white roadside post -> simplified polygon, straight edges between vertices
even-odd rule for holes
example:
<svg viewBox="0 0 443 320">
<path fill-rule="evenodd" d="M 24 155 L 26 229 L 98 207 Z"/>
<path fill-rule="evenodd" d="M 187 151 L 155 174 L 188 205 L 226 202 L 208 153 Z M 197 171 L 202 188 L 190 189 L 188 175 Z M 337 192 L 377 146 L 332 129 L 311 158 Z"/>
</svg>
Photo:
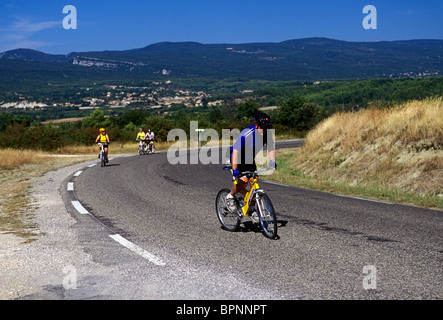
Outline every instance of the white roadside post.
<svg viewBox="0 0 443 320">
<path fill-rule="evenodd" d="M 203 129 L 196 129 L 194 130 L 198 132 L 199 148 L 201 148 L 201 138 L 202 132 L 205 130 Z"/>
</svg>

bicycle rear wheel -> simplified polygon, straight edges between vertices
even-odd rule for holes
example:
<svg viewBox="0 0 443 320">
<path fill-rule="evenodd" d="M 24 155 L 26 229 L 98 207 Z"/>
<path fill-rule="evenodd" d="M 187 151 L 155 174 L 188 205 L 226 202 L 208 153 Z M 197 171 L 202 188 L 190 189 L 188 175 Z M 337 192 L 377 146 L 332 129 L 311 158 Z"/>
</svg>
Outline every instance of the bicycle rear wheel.
<svg viewBox="0 0 443 320">
<path fill-rule="evenodd" d="M 270 199 L 266 194 L 262 193 L 259 197 L 258 206 L 257 205 L 260 218 L 260 223 L 262 227 L 263 233 L 267 238 L 274 239 L 277 237 L 277 220 L 274 208 Z"/>
<path fill-rule="evenodd" d="M 221 224 L 223 229 L 233 232 L 237 230 L 240 224 L 240 221 L 237 214 L 230 211 L 227 207 L 227 202 L 226 197 L 231 192 L 227 189 L 223 189 L 218 192 L 216 199 L 216 208 L 217 216 Z"/>
</svg>

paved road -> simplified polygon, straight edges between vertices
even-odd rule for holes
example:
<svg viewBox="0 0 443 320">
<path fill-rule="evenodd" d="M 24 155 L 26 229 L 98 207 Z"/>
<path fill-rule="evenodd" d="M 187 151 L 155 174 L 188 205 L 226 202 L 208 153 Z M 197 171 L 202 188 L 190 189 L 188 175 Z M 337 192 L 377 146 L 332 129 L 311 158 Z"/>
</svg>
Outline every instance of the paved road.
<svg viewBox="0 0 443 320">
<path fill-rule="evenodd" d="M 438 211 L 346 197 L 265 182 L 261 185 L 271 197 L 278 215 L 279 227 L 279 240 L 269 240 L 262 235 L 258 226 L 246 221 L 240 231 L 233 233 L 222 230 L 215 214 L 215 196 L 220 188 L 229 187 L 231 182 L 230 174 L 222 170 L 223 165 L 169 164 L 165 152 L 148 156 L 135 156 L 112 159 L 108 167 L 87 167 L 80 173 L 65 180 L 63 189 L 73 182 L 74 191 L 67 191 L 64 196 L 68 209 L 78 220 L 77 232 L 82 236 L 84 249 L 100 265 L 118 267 L 120 275 L 124 274 L 125 283 L 116 274 L 113 297 L 143 299 L 421 299 L 443 299 L 442 259 L 443 255 L 443 213 Z M 87 214 L 79 214 L 72 206 L 72 200 L 79 200 Z"/>
</svg>

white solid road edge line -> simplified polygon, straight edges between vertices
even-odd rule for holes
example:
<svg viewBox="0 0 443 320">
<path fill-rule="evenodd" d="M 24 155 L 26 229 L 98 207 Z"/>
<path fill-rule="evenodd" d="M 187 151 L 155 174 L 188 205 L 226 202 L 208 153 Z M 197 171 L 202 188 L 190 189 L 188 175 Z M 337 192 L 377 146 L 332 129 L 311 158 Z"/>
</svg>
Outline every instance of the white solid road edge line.
<svg viewBox="0 0 443 320">
<path fill-rule="evenodd" d="M 352 199 L 355 199 L 365 201 L 373 202 L 382 204 L 393 205 L 394 203 L 378 200 L 366 198 L 359 197 L 346 195 L 337 194 L 333 193 L 328 193 L 335 196 Z M 271 181 L 263 180 L 263 182 L 275 185 L 286 187 L 294 187 L 289 185 L 273 182 Z"/>
<path fill-rule="evenodd" d="M 366 201 L 378 203 L 384 204 L 393 205 L 394 203 L 378 200 L 366 198 L 364 198 L 353 196 L 343 195 L 337 194 L 333 194 L 333 195 L 341 197 L 354 199 Z"/>
<path fill-rule="evenodd" d="M 275 185 L 286 187 L 291 187 L 291 186 L 283 184 L 270 181 L 264 180 L 262 180 L 263 182 Z"/>
<path fill-rule="evenodd" d="M 76 210 L 81 214 L 89 214 L 89 212 L 83 207 L 79 201 L 72 201 L 72 203 Z"/>
<path fill-rule="evenodd" d="M 153 263 L 159 266 L 164 266 L 165 264 L 161 259 L 139 247 L 126 239 L 122 237 L 118 234 L 114 235 L 110 235 L 108 236 L 125 247 L 137 254 Z"/>
</svg>

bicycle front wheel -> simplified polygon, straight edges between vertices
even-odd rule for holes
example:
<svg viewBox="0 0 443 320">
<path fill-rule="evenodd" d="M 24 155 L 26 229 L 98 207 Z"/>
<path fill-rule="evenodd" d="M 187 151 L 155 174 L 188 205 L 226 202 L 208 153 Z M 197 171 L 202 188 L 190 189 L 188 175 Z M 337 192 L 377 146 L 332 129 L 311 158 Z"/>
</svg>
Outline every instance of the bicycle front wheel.
<svg viewBox="0 0 443 320">
<path fill-rule="evenodd" d="M 231 191 L 227 189 L 223 189 L 218 192 L 216 199 L 216 208 L 217 216 L 221 224 L 223 229 L 233 232 L 237 230 L 240 224 L 240 221 L 238 217 L 237 213 L 232 213 L 227 207 L 227 202 L 226 197 Z"/>
<path fill-rule="evenodd" d="M 106 154 L 102 153 L 101 158 L 101 167 L 105 167 L 106 165 L 106 160 L 105 155 Z"/>
<path fill-rule="evenodd" d="M 277 237 L 277 220 L 274 208 L 270 199 L 266 194 L 263 193 L 259 195 L 258 208 L 260 219 L 260 223 L 264 234 L 267 238 L 274 239 Z"/>
</svg>

